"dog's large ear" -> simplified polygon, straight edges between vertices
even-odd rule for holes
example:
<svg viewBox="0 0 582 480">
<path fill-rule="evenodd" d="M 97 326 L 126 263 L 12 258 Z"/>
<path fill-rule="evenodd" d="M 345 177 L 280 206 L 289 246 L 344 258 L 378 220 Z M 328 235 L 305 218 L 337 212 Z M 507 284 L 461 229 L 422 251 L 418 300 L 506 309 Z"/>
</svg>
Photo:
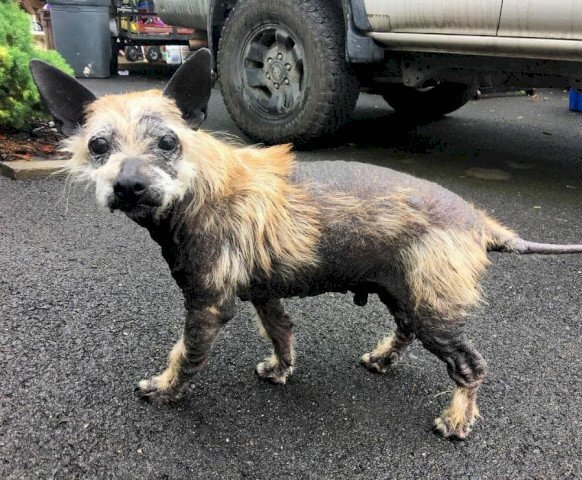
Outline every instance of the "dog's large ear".
<svg viewBox="0 0 582 480">
<path fill-rule="evenodd" d="M 67 136 L 74 134 L 79 125 L 83 123 L 84 110 L 87 104 L 93 102 L 96 98 L 94 94 L 72 77 L 59 69 L 39 60 L 33 59 L 29 64 L 33 79 L 38 88 L 42 99 L 49 113 L 53 116 L 56 128 Z"/>
<path fill-rule="evenodd" d="M 164 91 L 164 96 L 174 99 L 181 112 L 184 119 L 189 123 L 192 128 L 196 129 L 203 123 L 206 118 L 207 106 L 210 96 L 212 87 L 212 56 L 208 49 L 204 48 L 195 52 L 174 74 Z"/>
</svg>

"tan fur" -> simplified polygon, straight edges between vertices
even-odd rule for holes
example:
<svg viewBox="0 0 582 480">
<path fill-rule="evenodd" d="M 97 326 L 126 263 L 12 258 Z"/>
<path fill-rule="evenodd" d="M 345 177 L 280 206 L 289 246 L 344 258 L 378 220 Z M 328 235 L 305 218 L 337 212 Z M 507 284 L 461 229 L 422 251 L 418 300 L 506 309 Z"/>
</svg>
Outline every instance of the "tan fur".
<svg viewBox="0 0 582 480">
<path fill-rule="evenodd" d="M 362 199 L 343 194 L 331 193 L 324 211 L 326 221 L 343 225 L 351 225 L 354 230 L 354 236 L 364 242 L 373 239 L 377 242 L 387 244 L 399 243 L 401 248 L 398 258 L 411 292 L 416 310 L 450 319 L 466 316 L 470 308 L 481 302 L 480 278 L 489 262 L 486 253 L 487 244 L 493 240 L 488 228 L 496 228 L 493 221 L 485 226 L 485 231 L 476 230 L 444 229 L 432 226 L 428 213 L 410 204 L 408 199 L 415 194 L 411 189 L 401 189 L 388 196 Z M 390 349 L 391 337 L 376 349 Z"/>
<path fill-rule="evenodd" d="M 267 332 L 263 325 L 262 321 L 259 315 L 257 313 L 254 317 L 255 322 L 258 329 L 259 333 L 260 336 L 265 339 L 269 339 L 268 333 Z"/>
<path fill-rule="evenodd" d="M 274 352 L 272 352 L 270 356 L 265 359 L 263 363 L 265 368 L 269 370 L 271 370 L 275 368 L 279 363 L 279 362 L 278 358 Z"/>
<path fill-rule="evenodd" d="M 284 274 L 291 275 L 303 267 L 317 263 L 316 248 L 320 235 L 318 210 L 309 200 L 308 193 L 287 181 L 292 171 L 294 158 L 288 145 L 266 148 L 235 148 L 203 132 L 196 132 L 197 148 L 204 150 L 204 174 L 197 176 L 196 181 L 204 182 L 195 191 L 206 191 L 208 196 L 194 200 L 190 211 L 194 214 L 204 213 L 207 222 L 204 226 L 208 231 L 229 234 L 230 242 L 222 245 L 219 260 L 208 278 L 208 283 L 222 289 L 234 290 L 238 286 L 245 286 L 254 272 L 269 276 L 274 260 L 285 269 Z M 187 157 L 200 163 L 200 158 Z"/>
<path fill-rule="evenodd" d="M 379 341 L 375 349 L 371 352 L 364 353 L 360 358 L 360 362 L 370 370 L 379 373 L 386 373 L 389 365 L 392 365 L 396 363 L 401 352 L 408 345 L 398 343 L 395 331 L 393 332 Z M 393 354 L 394 359 L 389 358 Z"/>
<path fill-rule="evenodd" d="M 157 380 L 157 387 L 161 390 L 167 390 L 175 386 L 178 381 L 178 377 L 182 363 L 186 357 L 186 349 L 183 338 L 181 338 L 176 342 L 169 355 L 167 368 L 158 376 L 154 378 Z"/>
<path fill-rule="evenodd" d="M 509 247 L 511 244 L 518 236 L 515 232 L 502 225 L 497 221 L 484 213 L 482 213 L 483 222 L 485 226 L 485 239 L 486 243 L 489 248 L 502 247 Z"/>
<path fill-rule="evenodd" d="M 400 252 L 400 259 L 405 277 L 413 296 L 416 309 L 448 319 L 466 316 L 470 308 L 481 301 L 481 291 L 479 285 L 479 280 L 489 262 L 486 253 L 485 237 L 473 231 L 447 230 L 432 228 L 428 233 L 415 240 Z"/>
<path fill-rule="evenodd" d="M 124 158 L 138 155 L 146 161 L 150 145 L 140 129 L 140 121 L 145 113 L 162 119 L 177 135 L 183 150 L 182 159 L 177 166 L 178 176 L 171 189 L 172 197 L 165 202 L 164 207 L 190 193 L 193 197 L 189 209 L 191 215 L 204 214 L 206 229 L 220 233 L 228 232 L 233 241 L 222 244 L 220 257 L 214 270 L 207 280 L 209 284 L 231 293 L 236 287 L 246 285 L 255 271 L 269 276 L 274 260 L 284 267 L 289 276 L 302 267 L 317 263 L 315 249 L 320 236 L 318 209 L 310 203 L 306 192 L 286 181 L 292 172 L 294 157 L 288 145 L 265 148 L 249 147 L 239 148 L 201 131 L 193 131 L 184 123 L 174 102 L 162 96 L 158 90 L 99 98 L 88 107 L 86 123 L 81 133 L 66 141 L 64 150 L 71 154 L 66 170 L 77 180 L 92 180 L 96 183 L 98 201 L 103 204 Z M 89 161 L 88 142 L 97 131 L 114 128 L 120 140 L 121 151 L 111 156 L 105 165 L 95 167 Z"/>
<path fill-rule="evenodd" d="M 364 240 L 374 239 L 383 243 L 387 243 L 408 232 L 418 232 L 426 229 L 429 223 L 425 214 L 414 207 L 408 202 L 408 198 L 414 193 L 411 189 L 401 188 L 385 196 L 364 199 L 340 192 L 330 192 L 323 207 L 323 211 L 329 223 L 353 227 L 353 233 Z"/>
<path fill-rule="evenodd" d="M 291 340 L 291 361 L 292 365 L 295 365 L 296 359 L 296 354 L 295 345 L 296 341 L 294 335 Z"/>
<path fill-rule="evenodd" d="M 285 384 L 289 376 L 291 376 L 294 370 L 295 358 L 296 357 L 294 345 L 292 347 L 292 365 L 287 367 L 282 366 L 280 360 L 274 351 L 271 355 L 257 365 L 256 370 L 257 375 L 263 378 L 268 378 L 273 382 L 279 384 Z"/>
<path fill-rule="evenodd" d="M 416 337 L 411 334 L 407 335 L 398 329 L 385 337 L 380 341 L 375 349 L 371 352 L 363 354 L 360 359 L 360 363 L 371 371 L 379 373 L 387 373 L 389 366 L 397 364 L 404 352 Z"/>
<path fill-rule="evenodd" d="M 456 387 L 450 405 L 441 414 L 440 420 L 444 422 L 450 430 L 456 431 L 459 430 L 465 430 L 474 424 L 475 420 L 480 417 L 476 402 L 476 393 L 475 389 L 469 389 L 462 387 Z"/>
<path fill-rule="evenodd" d="M 373 350 L 372 355 L 377 356 L 384 356 L 391 351 L 394 344 L 395 338 L 395 333 L 393 332 L 381 339 L 376 348 Z"/>
<path fill-rule="evenodd" d="M 150 113 L 164 118 L 168 124 L 185 130 L 181 115 L 174 102 L 162 96 L 161 91 L 151 90 L 150 91 L 129 93 L 122 95 L 112 95 L 104 96 L 96 100 L 89 105 L 86 113 L 87 121 L 83 128 L 83 134 L 72 136 L 64 142 L 64 151 L 70 153 L 70 157 L 67 168 L 72 174 L 79 175 L 85 174 L 88 167 L 88 141 L 92 134 L 103 129 L 115 128 L 120 139 L 121 152 L 123 156 L 147 153 L 149 144 L 140 133 L 140 121 L 145 113 Z"/>
<path fill-rule="evenodd" d="M 182 140 L 193 133 L 182 120 L 180 111 L 172 100 L 162 96 L 162 92 L 157 90 L 129 93 L 122 95 L 112 95 L 101 97 L 89 105 L 86 114 L 87 120 L 81 131 L 77 134 L 64 141 L 62 150 L 70 156 L 64 170 L 72 182 L 95 182 L 97 200 L 104 206 L 106 197 L 111 190 L 111 184 L 119 172 L 124 159 L 139 156 L 146 164 L 150 156 L 151 142 L 155 140 L 144 135 L 142 119 L 144 115 L 161 118 L 178 136 Z M 112 129 L 116 131 L 120 150 L 111 156 L 105 164 L 101 166 L 91 164 L 88 146 L 89 141 L 95 134 Z M 191 179 L 196 173 L 189 162 L 181 161 L 177 165 L 178 181 L 170 182 L 172 188 L 164 188 L 168 195 L 161 210 L 167 208 L 172 201 L 182 199 L 191 186 Z"/>
</svg>

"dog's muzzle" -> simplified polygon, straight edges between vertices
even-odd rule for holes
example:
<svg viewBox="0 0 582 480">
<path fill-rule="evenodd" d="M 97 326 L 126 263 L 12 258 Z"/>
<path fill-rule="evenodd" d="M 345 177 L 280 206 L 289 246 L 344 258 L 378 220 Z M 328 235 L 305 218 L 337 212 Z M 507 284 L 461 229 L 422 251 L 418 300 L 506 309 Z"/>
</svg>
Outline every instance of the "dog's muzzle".
<svg viewBox="0 0 582 480">
<path fill-rule="evenodd" d="M 158 207 L 161 203 L 161 196 L 150 187 L 151 181 L 140 169 L 139 161 L 133 160 L 126 160 L 122 165 L 119 175 L 113 184 L 113 195 L 110 202 L 111 209 L 119 209 L 125 211 L 131 211 L 141 207 Z"/>
</svg>

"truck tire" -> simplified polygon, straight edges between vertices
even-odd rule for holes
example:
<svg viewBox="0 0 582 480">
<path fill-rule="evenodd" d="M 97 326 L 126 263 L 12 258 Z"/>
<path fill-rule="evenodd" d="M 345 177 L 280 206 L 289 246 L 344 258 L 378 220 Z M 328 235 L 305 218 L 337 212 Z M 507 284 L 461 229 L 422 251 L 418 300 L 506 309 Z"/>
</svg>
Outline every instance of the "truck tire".
<svg viewBox="0 0 582 480">
<path fill-rule="evenodd" d="M 291 142 L 298 146 L 304 146 L 323 136 L 328 136 L 345 124 L 354 109 L 359 92 L 359 85 L 345 57 L 345 29 L 340 5 L 324 0 L 282 0 L 275 2 L 260 0 L 240 0 L 230 13 L 223 28 L 219 44 L 218 61 L 218 76 L 225 104 L 230 114 L 241 130 L 253 140 L 271 144 Z"/>
<path fill-rule="evenodd" d="M 437 119 L 460 108 L 475 96 L 477 89 L 476 83 L 464 83 L 442 82 L 431 88 L 425 89 L 419 89 L 399 84 L 391 85 L 382 92 L 383 97 L 390 106 L 398 113 L 411 119 L 428 120 Z"/>
</svg>

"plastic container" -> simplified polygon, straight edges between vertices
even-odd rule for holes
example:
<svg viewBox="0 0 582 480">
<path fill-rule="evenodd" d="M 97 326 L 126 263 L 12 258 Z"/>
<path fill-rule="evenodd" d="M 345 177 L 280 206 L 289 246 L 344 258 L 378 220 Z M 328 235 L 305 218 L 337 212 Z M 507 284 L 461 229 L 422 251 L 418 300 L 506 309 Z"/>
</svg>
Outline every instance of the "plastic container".
<svg viewBox="0 0 582 480">
<path fill-rule="evenodd" d="M 580 112 L 582 112 L 582 90 L 578 90 L 571 87 L 570 92 L 569 103 L 569 107 L 571 111 Z"/>
<path fill-rule="evenodd" d="M 164 59 L 167 64 L 182 64 L 182 58 L 181 47 L 173 45 L 167 45 L 163 53 Z"/>
<path fill-rule="evenodd" d="M 76 0 L 77 4 L 84 1 L 85 5 L 72 5 L 61 0 L 51 2 L 51 17 L 55 48 L 65 59 L 74 70 L 77 77 L 96 78 L 105 78 L 110 76 L 111 56 L 112 52 L 109 19 L 109 0 L 106 5 L 87 5 L 88 2 L 98 3 L 106 0 Z"/>
</svg>

